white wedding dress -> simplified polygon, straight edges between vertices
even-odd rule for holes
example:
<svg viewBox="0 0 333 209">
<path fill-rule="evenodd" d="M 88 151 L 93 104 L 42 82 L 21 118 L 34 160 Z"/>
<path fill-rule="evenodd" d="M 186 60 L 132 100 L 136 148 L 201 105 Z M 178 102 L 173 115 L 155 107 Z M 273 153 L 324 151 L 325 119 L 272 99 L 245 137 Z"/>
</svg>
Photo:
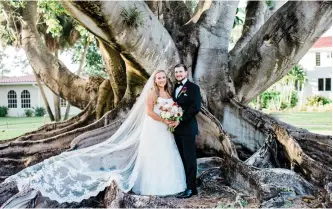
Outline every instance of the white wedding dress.
<svg viewBox="0 0 333 209">
<path fill-rule="evenodd" d="M 145 195 L 166 195 L 175 194 L 184 191 L 186 188 L 186 180 L 184 168 L 173 134 L 167 130 L 168 126 L 166 124 L 156 121 L 150 117 L 146 117 L 144 121 L 140 142 L 137 162 L 138 176 L 132 191 L 135 193 Z M 159 97 L 157 103 L 154 107 L 154 113 L 160 114 L 159 107 L 167 103 L 173 103 L 173 99 L 167 99 Z"/>
<path fill-rule="evenodd" d="M 36 196 L 39 192 L 44 196 L 61 203 L 66 202 L 78 202 L 96 195 L 110 185 L 113 180 L 122 191 L 127 192 L 131 190 L 135 193 L 143 195 L 171 195 L 185 190 L 186 186 L 186 182 L 184 169 L 181 158 L 174 140 L 173 134 L 167 130 L 167 125 L 154 120 L 146 115 L 146 97 L 153 84 L 154 73 L 147 82 L 140 96 L 131 110 L 126 119 L 117 131 L 108 139 L 98 144 L 89 147 L 61 153 L 33 166 L 28 167 L 20 172 L 5 179 L 4 183 L 15 182 L 18 187 L 19 192 L 4 203 L 0 208 L 24 208 L 31 204 Z M 159 106 L 166 102 L 172 102 L 172 99 L 166 99 L 158 97 L 158 102 L 154 107 L 154 111 L 159 114 Z"/>
</svg>

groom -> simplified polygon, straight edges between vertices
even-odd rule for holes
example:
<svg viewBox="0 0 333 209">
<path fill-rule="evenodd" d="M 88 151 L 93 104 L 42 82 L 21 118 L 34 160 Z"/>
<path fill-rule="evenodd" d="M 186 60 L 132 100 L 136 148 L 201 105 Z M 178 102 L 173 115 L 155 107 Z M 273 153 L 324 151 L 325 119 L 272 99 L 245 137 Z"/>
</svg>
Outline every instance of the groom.
<svg viewBox="0 0 333 209">
<path fill-rule="evenodd" d="M 187 79 L 187 74 L 188 74 L 186 66 L 182 64 L 175 65 L 174 71 L 177 82 L 173 91 L 173 99 L 183 110 L 183 114 L 181 122 L 175 122 L 169 125 L 175 127 L 174 135 L 176 143 L 178 148 L 184 165 L 186 176 L 187 189 L 176 196 L 179 198 L 188 198 L 192 196 L 197 194 L 196 183 L 196 174 L 197 170 L 196 155 L 196 146 L 195 139 L 198 134 L 198 126 L 196 118 L 196 114 L 200 112 L 201 100 L 200 90 L 198 86 Z"/>
</svg>

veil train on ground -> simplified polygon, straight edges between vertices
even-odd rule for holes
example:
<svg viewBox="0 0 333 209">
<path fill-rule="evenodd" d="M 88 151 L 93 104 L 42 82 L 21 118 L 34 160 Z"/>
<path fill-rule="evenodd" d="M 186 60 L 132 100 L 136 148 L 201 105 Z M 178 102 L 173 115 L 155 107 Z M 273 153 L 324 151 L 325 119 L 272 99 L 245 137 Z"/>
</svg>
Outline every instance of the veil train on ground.
<svg viewBox="0 0 333 209">
<path fill-rule="evenodd" d="M 7 178 L 3 183 L 16 182 L 19 192 L 4 203 L 1 208 L 20 208 L 28 206 L 33 200 L 39 192 L 44 196 L 61 203 L 66 202 L 78 202 L 96 195 L 110 185 L 112 181 L 115 181 L 118 187 L 125 192 L 128 192 L 133 186 L 138 175 L 136 159 L 137 159 L 140 133 L 143 124 L 142 122 L 146 116 L 145 106 L 145 102 L 148 92 L 152 88 L 154 80 L 155 71 L 147 82 L 140 96 L 129 113 L 127 118 L 114 135 L 105 141 L 87 148 L 65 152 L 45 160 L 42 162 L 27 168 L 14 175 Z"/>
</svg>

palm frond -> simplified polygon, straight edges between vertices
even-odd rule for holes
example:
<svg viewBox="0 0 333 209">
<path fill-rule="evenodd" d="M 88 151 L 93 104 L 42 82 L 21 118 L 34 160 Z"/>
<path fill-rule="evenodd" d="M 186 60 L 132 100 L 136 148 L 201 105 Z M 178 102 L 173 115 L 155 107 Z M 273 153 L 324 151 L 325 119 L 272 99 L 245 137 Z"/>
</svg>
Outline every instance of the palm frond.
<svg viewBox="0 0 333 209">
<path fill-rule="evenodd" d="M 144 25 L 143 24 L 143 16 L 142 12 L 137 9 L 135 6 L 128 9 L 122 8 L 122 10 L 120 16 L 123 18 L 122 21 L 123 24 L 129 27 L 133 27 L 136 29 L 140 26 Z"/>
</svg>

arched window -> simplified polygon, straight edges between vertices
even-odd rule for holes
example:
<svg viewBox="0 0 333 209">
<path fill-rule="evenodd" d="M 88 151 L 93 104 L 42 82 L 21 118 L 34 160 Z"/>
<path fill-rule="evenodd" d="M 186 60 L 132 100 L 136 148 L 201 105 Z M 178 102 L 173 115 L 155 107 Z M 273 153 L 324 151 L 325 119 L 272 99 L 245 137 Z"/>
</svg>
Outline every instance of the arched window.
<svg viewBox="0 0 333 209">
<path fill-rule="evenodd" d="M 23 90 L 21 93 L 21 107 L 24 108 L 29 108 L 31 107 L 30 102 L 30 92 L 27 90 Z"/>
<path fill-rule="evenodd" d="M 17 108 L 17 95 L 15 91 L 14 90 L 10 90 L 8 93 L 7 97 L 8 99 L 8 108 Z"/>
</svg>

